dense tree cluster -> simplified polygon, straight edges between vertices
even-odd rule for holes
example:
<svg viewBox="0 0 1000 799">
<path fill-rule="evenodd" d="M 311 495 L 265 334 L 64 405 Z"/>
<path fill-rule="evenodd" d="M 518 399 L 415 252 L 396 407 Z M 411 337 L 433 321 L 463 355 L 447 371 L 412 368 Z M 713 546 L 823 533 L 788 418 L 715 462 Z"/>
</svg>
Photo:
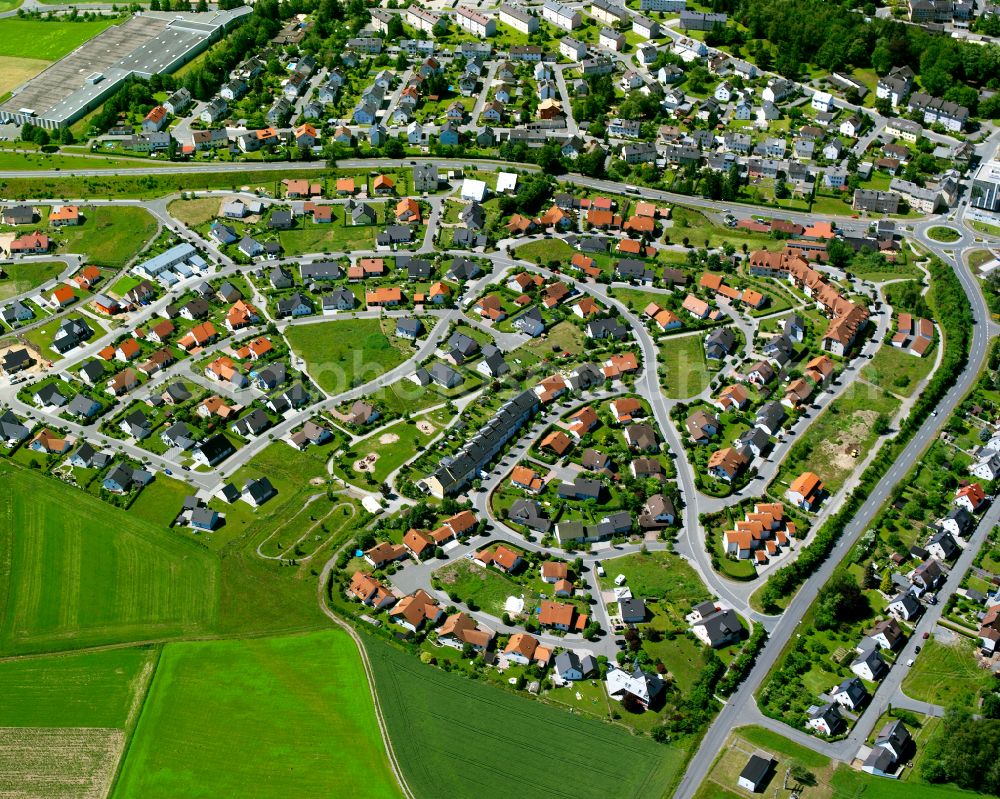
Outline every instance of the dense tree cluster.
<svg viewBox="0 0 1000 799">
<path fill-rule="evenodd" d="M 942 729 L 929 743 L 923 761 L 922 771 L 924 778 L 931 782 L 952 782 L 962 788 L 995 795 L 1000 793 L 1000 721 L 993 718 L 974 718 L 968 710 L 950 709 L 945 716 Z"/>
<path fill-rule="evenodd" d="M 828 72 L 856 68 L 872 68 L 882 76 L 894 67 L 906 65 L 920 76 L 920 84 L 925 92 L 968 106 L 973 113 L 977 113 L 978 88 L 1000 88 L 1000 47 L 990 44 L 982 45 L 932 34 L 925 29 L 894 20 L 873 18 L 874 6 L 856 14 L 857 2 L 830 3 L 823 0 L 716 0 L 712 4 L 716 9 L 727 12 L 748 29 L 743 36 L 747 52 L 762 68 L 772 69 L 790 78 L 803 78 L 809 65 Z M 739 34 L 734 29 L 711 31 L 705 40 L 740 48 Z M 980 116 L 993 118 L 1000 114 L 1000 101 L 989 98 L 978 109 Z"/>
</svg>

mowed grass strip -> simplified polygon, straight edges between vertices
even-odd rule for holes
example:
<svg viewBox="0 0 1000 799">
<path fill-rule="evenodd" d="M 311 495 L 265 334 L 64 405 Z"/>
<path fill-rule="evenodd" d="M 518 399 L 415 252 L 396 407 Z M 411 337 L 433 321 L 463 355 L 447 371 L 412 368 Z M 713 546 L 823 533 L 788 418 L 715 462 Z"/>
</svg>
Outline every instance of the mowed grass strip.
<svg viewBox="0 0 1000 799">
<path fill-rule="evenodd" d="M 0 654 L 75 648 L 121 641 L 136 641 L 205 633 L 215 621 L 218 598 L 218 562 L 211 553 L 165 528 L 151 528 L 122 511 L 52 479 L 9 464 L 0 464 Z"/>
<path fill-rule="evenodd" d="M 401 795 L 388 764 L 361 661 L 355 644 L 344 631 L 330 630 L 305 636 L 167 644 L 112 796 L 154 798 L 246 796 L 260 797 L 319 797 L 395 799 Z"/>
<path fill-rule="evenodd" d="M 8 18 L 0 20 L 0 56 L 37 59 L 55 61 L 63 57 L 105 29 L 120 21 L 111 17 L 89 21 L 64 22 Z"/>
<path fill-rule="evenodd" d="M 0 693 L 4 698 L 0 708 L 0 727 L 55 727 L 124 728 L 143 674 L 152 666 L 156 653 L 150 648 L 123 648 L 7 661 L 0 663 Z"/>
<path fill-rule="evenodd" d="M 419 797 L 447 797 L 451 799 L 477 799 L 502 793 L 574 799 L 658 799 L 669 794 L 684 768 L 685 753 L 599 721 L 576 715 L 421 664 L 417 659 L 376 639 L 364 639 L 373 667 L 381 704 L 395 753 L 411 789 Z"/>
<path fill-rule="evenodd" d="M 306 362 L 310 376 L 329 394 L 341 393 L 352 387 L 372 380 L 404 362 L 409 355 L 392 344 L 383 331 L 382 322 L 377 319 L 351 319 L 290 326 L 284 331 L 289 344 Z M 387 320 L 386 324 L 395 324 L 395 320 Z"/>
</svg>

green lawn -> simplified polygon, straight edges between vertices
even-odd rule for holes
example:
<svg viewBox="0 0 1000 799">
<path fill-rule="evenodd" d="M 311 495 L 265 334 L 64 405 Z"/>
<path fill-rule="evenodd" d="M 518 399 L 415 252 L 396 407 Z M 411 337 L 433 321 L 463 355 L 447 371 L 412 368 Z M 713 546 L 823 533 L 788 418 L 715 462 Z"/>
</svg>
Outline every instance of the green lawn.
<svg viewBox="0 0 1000 799">
<path fill-rule="evenodd" d="M 63 242 L 60 247 L 62 251 L 87 255 L 88 262 L 101 266 L 119 268 L 125 266 L 157 233 L 157 222 L 148 212 L 141 208 L 123 207 L 91 206 L 83 209 L 84 221 L 80 226 L 64 228 L 56 236 Z"/>
<path fill-rule="evenodd" d="M 955 229 L 945 226 L 932 226 L 927 232 L 928 237 L 936 241 L 944 243 L 951 243 L 957 241 L 962 235 Z"/>
<path fill-rule="evenodd" d="M 337 394 L 370 381 L 405 361 L 410 354 L 394 346 L 383 330 L 383 323 L 377 319 L 353 319 L 292 326 L 285 333 L 290 345 L 306 362 L 309 375 L 329 394 Z"/>
<path fill-rule="evenodd" d="M 862 377 L 877 386 L 897 395 L 910 396 L 919 384 L 932 370 L 937 354 L 936 345 L 921 357 L 917 357 L 904 350 L 884 343 L 871 362 L 862 369 Z"/>
<path fill-rule="evenodd" d="M 50 280 L 56 278 L 67 266 L 61 262 L 15 262 L 3 265 L 3 271 L 7 273 L 7 278 L 0 281 L 0 300 L 28 292 Z"/>
<path fill-rule="evenodd" d="M 0 708 L 0 727 L 86 727 L 121 728 L 126 725 L 128 714 L 143 672 L 152 668 L 156 653 L 154 649 L 127 648 L 0 662 L 0 690 L 5 698 Z"/>
<path fill-rule="evenodd" d="M 55 61 L 66 55 L 97 34 L 120 21 L 112 17 L 88 21 L 64 22 L 8 18 L 0 20 L 0 56 L 25 57 Z"/>
<path fill-rule="evenodd" d="M 408 783 L 418 797 L 447 797 L 451 799 L 478 799 L 502 790 L 494 787 L 500 780 L 520 786 L 534 796 L 602 799 L 606 797 L 659 799 L 670 793 L 682 773 L 687 753 L 679 748 L 663 745 L 594 719 L 576 715 L 421 664 L 415 657 L 374 639 L 366 640 L 389 733 Z"/>
<path fill-rule="evenodd" d="M 127 514 L 58 481 L 12 465 L 0 464 L 0 650 L 3 654 L 73 648 L 106 643 L 204 633 L 217 617 L 218 567 L 212 554 L 162 529 L 154 529 Z"/>
<path fill-rule="evenodd" d="M 533 241 L 515 248 L 514 253 L 517 258 L 537 263 L 546 266 L 553 262 L 565 263 L 571 260 L 576 251 L 562 239 L 546 239 Z"/>
<path fill-rule="evenodd" d="M 978 692 L 994 682 L 990 671 L 978 668 L 975 658 L 974 648 L 970 641 L 963 639 L 952 645 L 943 644 L 933 639 L 929 639 L 903 682 L 903 691 L 912 698 L 948 707 L 957 704 L 975 709 Z"/>
<path fill-rule="evenodd" d="M 116 786 L 113 797 L 211 797 L 218 796 L 295 797 L 318 796 L 394 799 L 400 795 L 385 754 L 360 657 L 352 640 L 339 629 L 304 636 L 167 644 Z"/>
<path fill-rule="evenodd" d="M 713 374 L 704 355 L 704 348 L 701 334 L 678 337 L 669 337 L 660 344 L 659 362 L 664 393 L 667 397 L 677 399 L 698 395 L 707 388 Z"/>
<path fill-rule="evenodd" d="M 194 492 L 194 488 L 182 481 L 158 474 L 153 482 L 146 486 L 129 510 L 130 514 L 155 525 L 166 526 L 175 518 L 182 508 L 184 499 Z"/>
</svg>

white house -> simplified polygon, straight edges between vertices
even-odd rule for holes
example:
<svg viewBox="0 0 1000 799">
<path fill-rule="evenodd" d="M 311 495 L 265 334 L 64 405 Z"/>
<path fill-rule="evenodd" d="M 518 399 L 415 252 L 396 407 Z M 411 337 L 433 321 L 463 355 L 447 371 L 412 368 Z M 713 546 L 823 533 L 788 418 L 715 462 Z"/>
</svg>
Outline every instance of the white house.
<svg viewBox="0 0 1000 799">
<path fill-rule="evenodd" d="M 812 109 L 822 112 L 829 112 L 833 110 L 834 106 L 834 100 L 833 95 L 827 92 L 815 92 L 812 97 L 811 102 Z"/>
</svg>

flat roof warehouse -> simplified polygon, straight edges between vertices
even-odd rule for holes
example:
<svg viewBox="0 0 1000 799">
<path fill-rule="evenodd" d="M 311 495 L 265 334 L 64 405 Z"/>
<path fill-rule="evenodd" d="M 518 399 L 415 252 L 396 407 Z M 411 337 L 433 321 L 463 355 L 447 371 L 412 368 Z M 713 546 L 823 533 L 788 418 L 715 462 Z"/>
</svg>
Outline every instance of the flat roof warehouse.
<svg viewBox="0 0 1000 799">
<path fill-rule="evenodd" d="M 12 97 L 0 106 L 0 121 L 21 124 L 28 122 L 51 129 L 67 126 L 96 108 L 130 76 L 145 77 L 174 70 L 201 52 L 236 20 L 251 12 L 250 6 L 209 14 L 192 14 L 161 12 L 139 12 L 121 24 L 107 29 L 14 90 Z"/>
</svg>

